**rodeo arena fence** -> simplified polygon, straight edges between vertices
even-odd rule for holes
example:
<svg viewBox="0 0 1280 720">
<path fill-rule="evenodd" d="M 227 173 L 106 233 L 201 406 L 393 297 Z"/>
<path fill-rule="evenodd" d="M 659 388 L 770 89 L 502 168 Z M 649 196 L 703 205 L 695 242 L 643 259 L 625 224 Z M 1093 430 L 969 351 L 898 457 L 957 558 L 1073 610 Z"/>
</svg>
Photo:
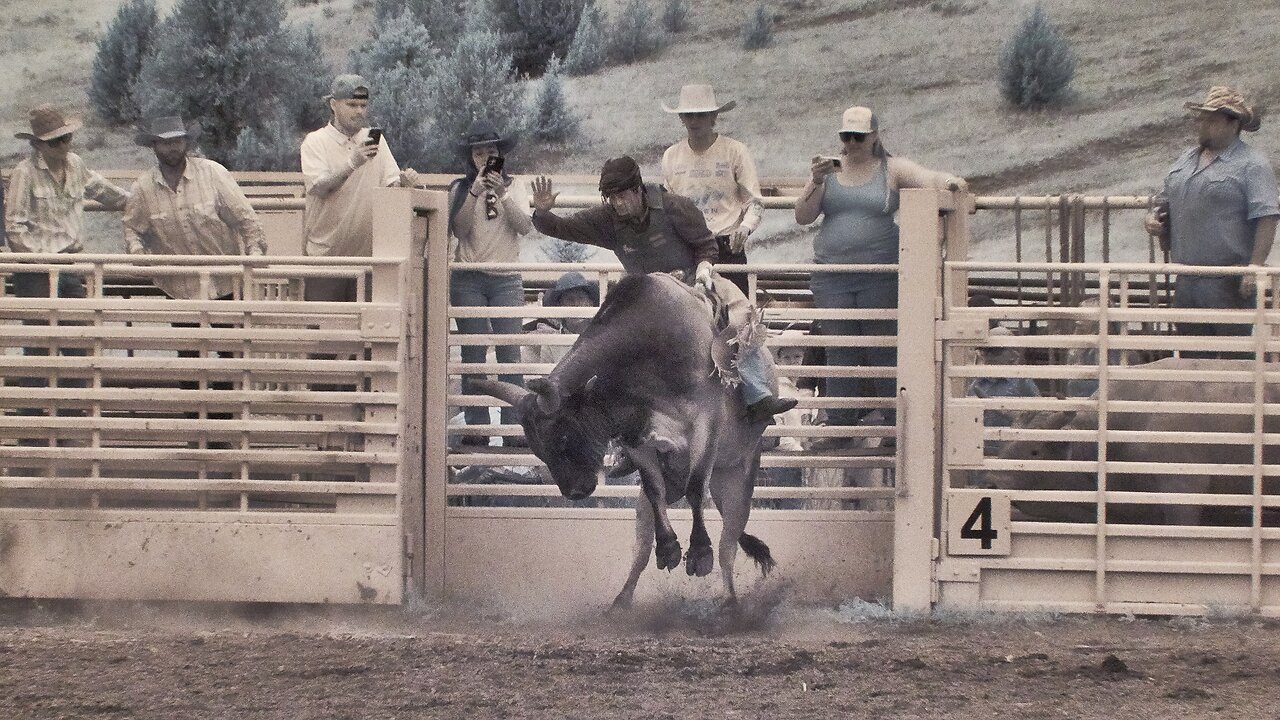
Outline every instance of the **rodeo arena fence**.
<svg viewBox="0 0 1280 720">
<path fill-rule="evenodd" d="M 271 251 L 263 257 L 0 254 L 0 379 L 0 597 L 401 604 L 419 598 L 602 607 L 622 583 L 631 549 L 637 485 L 620 477 L 580 504 L 564 500 L 520 439 L 521 426 L 501 422 L 498 399 L 464 393 L 463 375 L 544 376 L 548 362 L 496 362 L 492 348 L 519 346 L 527 356 L 574 343 L 571 333 L 459 333 L 457 318 L 586 318 L 594 308 L 542 306 L 539 297 L 564 271 L 580 271 L 607 296 L 622 267 L 598 263 L 450 263 L 443 176 L 427 176 L 424 189 L 379 190 L 373 258 L 302 257 L 300 177 L 292 174 L 238 173 L 268 232 Z M 1271 268 L 1189 268 L 1162 261 L 1153 245 L 1139 261 L 1114 261 L 1114 229 L 1140 227 L 1149 197 L 998 198 L 907 189 L 902 194 L 898 309 L 815 310 L 807 285 L 811 271 L 884 272 L 885 266 L 752 265 L 719 267 L 722 274 L 743 273 L 774 335 L 768 344 L 808 349 L 897 347 L 897 367 L 823 362 L 779 365 L 780 374 L 819 389 L 800 398 L 805 415 L 855 407 L 866 415 L 860 425 L 771 425 L 749 528 L 770 545 L 793 595 L 804 600 L 883 599 L 904 611 L 997 609 L 1188 614 L 1235 612 L 1280 616 L 1280 502 L 1275 481 L 1280 408 L 1277 273 Z M 1188 273 L 1256 275 L 1254 308 L 1191 311 L 1170 306 L 1171 278 Z M 518 307 L 452 307 L 450 270 L 521 272 L 527 301 Z M 86 280 L 86 298 L 15 297 L 8 281 L 17 273 L 75 274 Z M 233 300 L 168 300 L 151 280 L 174 276 L 234 280 Z M 718 594 L 720 583 L 651 571 L 642 576 L 639 596 Z M 827 397 L 813 380 L 895 378 L 896 396 Z M 317 277 L 356 277 L 360 302 L 302 302 L 306 282 Z M 974 226 L 1013 240 L 1013 261 L 978 261 L 969 256 Z M 822 335 L 823 320 L 896 320 L 897 335 Z M 595 205 L 594 178 L 560 177 L 562 208 Z M 790 211 L 801 181 L 766 178 L 766 209 Z M 845 438 L 832 449 L 778 449 L 784 439 Z M 488 424 L 463 424 L 467 407 L 489 411 Z M 672 510 L 678 534 L 688 534 L 690 511 Z M 483 363 L 461 361 L 467 346 L 487 348 Z M 743 563 L 740 587 L 750 588 L 757 571 Z M 1237 334 L 1207 334 L 1220 325 L 1236 326 Z"/>
</svg>

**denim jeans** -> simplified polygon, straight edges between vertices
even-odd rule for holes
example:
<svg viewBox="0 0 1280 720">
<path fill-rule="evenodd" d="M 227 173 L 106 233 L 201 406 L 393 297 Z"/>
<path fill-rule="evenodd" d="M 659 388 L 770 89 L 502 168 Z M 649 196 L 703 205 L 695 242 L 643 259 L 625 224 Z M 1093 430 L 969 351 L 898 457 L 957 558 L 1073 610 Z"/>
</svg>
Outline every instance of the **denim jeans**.
<svg viewBox="0 0 1280 720">
<path fill-rule="evenodd" d="M 35 298 L 50 298 L 50 274 L 45 272 L 19 272 L 12 275 L 13 290 L 16 297 Z M 57 296 L 61 298 L 85 298 L 87 294 L 85 283 L 82 276 L 62 271 L 58 276 Z M 44 377 L 18 377 L 13 380 L 13 386 L 31 388 L 47 387 L 48 383 Z M 84 388 L 89 386 L 88 380 L 82 378 L 58 379 L 57 386 L 65 388 Z M 65 356 L 88 356 L 90 351 L 86 348 L 61 348 L 59 354 Z M 50 349 L 43 347 L 23 347 L 23 354 L 29 356 L 47 356 Z M 18 408 L 15 414 L 35 416 L 45 414 L 44 410 L 37 408 Z M 23 325 L 48 325 L 48 321 L 34 320 L 24 320 Z M 88 323 L 77 321 L 60 321 L 59 325 L 84 325 Z M 82 414 L 82 411 L 60 411 L 59 414 Z"/>
<path fill-rule="evenodd" d="M 450 283 L 450 300 L 454 307 L 517 307 L 525 304 L 521 275 L 501 275 L 482 272 L 457 270 L 452 272 Z M 522 318 L 460 318 L 455 318 L 460 334 L 519 334 L 522 329 Z M 480 345 L 463 345 L 460 350 L 463 363 L 485 363 L 488 346 Z M 501 363 L 521 363 L 520 345 L 495 346 L 496 360 Z M 488 408 L 469 406 L 463 411 L 467 425 L 487 424 L 489 420 Z M 476 394 L 472 386 L 475 381 L 483 379 L 482 375 L 468 374 L 463 377 L 462 388 L 464 394 Z M 502 424 L 513 424 L 519 422 L 513 408 L 504 407 L 501 412 Z M 524 385 L 521 374 L 500 374 L 499 380 L 518 385 Z"/>
<path fill-rule="evenodd" d="M 815 307 L 823 309 L 884 309 L 897 307 L 898 285 L 896 274 L 847 274 L 827 273 L 814 275 L 811 284 Z M 895 394 L 895 378 L 832 378 L 825 378 L 824 390 L 826 397 L 854 397 L 893 398 Z M 833 347 L 826 348 L 827 365 L 831 366 L 896 367 L 896 347 Z M 895 336 L 897 331 L 896 320 L 821 320 L 822 334 L 852 336 L 866 335 Z M 868 409 L 849 408 L 828 410 L 828 425 L 853 425 L 868 413 Z M 894 412 L 886 411 L 886 423 L 894 423 Z"/>
<path fill-rule="evenodd" d="M 1179 275 L 1176 280 L 1173 304 L 1174 308 L 1219 309 L 1249 309 L 1254 307 L 1254 302 L 1240 297 L 1239 291 L 1241 283 L 1241 276 L 1213 276 Z M 1238 337 L 1252 335 L 1253 328 L 1251 324 L 1219 323 L 1190 323 L 1180 322 L 1175 326 L 1179 335 L 1214 337 Z M 1188 358 L 1253 359 L 1253 353 L 1201 350 L 1181 352 L 1181 357 Z"/>
</svg>

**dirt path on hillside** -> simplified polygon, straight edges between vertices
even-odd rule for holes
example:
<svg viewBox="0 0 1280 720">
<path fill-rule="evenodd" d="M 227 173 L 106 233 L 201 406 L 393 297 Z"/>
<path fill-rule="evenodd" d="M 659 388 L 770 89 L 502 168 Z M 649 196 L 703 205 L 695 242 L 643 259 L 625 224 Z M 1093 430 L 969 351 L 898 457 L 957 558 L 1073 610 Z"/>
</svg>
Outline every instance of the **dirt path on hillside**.
<svg viewBox="0 0 1280 720">
<path fill-rule="evenodd" d="M 1274 688 L 1280 680 L 1280 625 L 1259 621 L 976 617 L 946 620 L 855 619 L 839 612 L 774 608 L 760 618 L 735 624 L 703 608 L 674 607 L 642 609 L 627 619 L 525 622 L 442 613 L 298 613 L 253 620 L 138 613 L 127 619 L 10 617 L 0 628 L 0 718 L 71 718 L 514 718 L 837 717 L 954 718 L 1275 718 Z"/>
</svg>

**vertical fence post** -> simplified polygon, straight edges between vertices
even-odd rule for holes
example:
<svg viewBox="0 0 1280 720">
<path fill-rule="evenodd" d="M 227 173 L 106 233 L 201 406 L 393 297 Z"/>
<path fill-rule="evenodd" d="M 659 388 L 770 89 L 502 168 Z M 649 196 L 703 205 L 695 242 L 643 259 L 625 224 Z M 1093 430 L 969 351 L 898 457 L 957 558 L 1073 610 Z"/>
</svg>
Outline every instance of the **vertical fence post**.
<svg viewBox="0 0 1280 720">
<path fill-rule="evenodd" d="M 941 421 L 939 413 L 939 377 L 936 324 L 941 300 L 940 226 L 939 221 L 942 193 L 931 190 L 910 189 L 902 191 L 899 218 L 901 239 L 898 326 L 899 345 L 897 375 L 905 417 L 898 452 L 903 455 L 899 492 L 895 502 L 893 598 L 894 611 L 928 611 L 932 605 L 938 444 Z"/>
<path fill-rule="evenodd" d="M 448 469 L 447 426 L 448 422 L 449 288 L 448 194 L 439 191 L 429 193 L 430 208 L 425 253 L 426 286 L 425 301 L 424 397 L 423 440 L 425 511 L 425 578 L 426 596 L 438 600 L 446 595 L 446 524 Z"/>
</svg>

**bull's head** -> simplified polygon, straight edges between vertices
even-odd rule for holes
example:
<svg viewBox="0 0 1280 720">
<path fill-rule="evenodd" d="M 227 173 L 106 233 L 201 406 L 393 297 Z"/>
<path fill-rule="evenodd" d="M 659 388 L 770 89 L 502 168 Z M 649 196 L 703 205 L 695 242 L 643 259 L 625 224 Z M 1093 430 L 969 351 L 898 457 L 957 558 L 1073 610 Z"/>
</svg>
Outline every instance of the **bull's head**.
<svg viewBox="0 0 1280 720">
<path fill-rule="evenodd" d="M 1064 442 L 1029 439 L 1008 441 L 1000 449 L 998 457 L 1003 460 L 1069 460 L 1070 445 Z M 976 486 L 993 489 L 1022 490 L 1043 488 L 1047 477 L 1042 473 L 1026 471 L 989 471 L 981 474 Z M 1074 419 L 1075 413 L 1054 412 L 1039 414 L 1028 422 L 1018 424 L 1026 429 L 1055 430 L 1064 428 Z"/>
<path fill-rule="evenodd" d="M 566 400 L 554 382 L 538 377 L 528 382 L 529 390 L 510 383 L 483 380 L 474 384 L 478 390 L 509 403 L 517 409 L 531 451 L 545 463 L 563 496 L 571 500 L 582 500 L 592 494 L 604 475 L 603 463 L 608 441 L 607 431 L 603 426 L 603 418 L 584 411 L 576 397 Z"/>
</svg>

